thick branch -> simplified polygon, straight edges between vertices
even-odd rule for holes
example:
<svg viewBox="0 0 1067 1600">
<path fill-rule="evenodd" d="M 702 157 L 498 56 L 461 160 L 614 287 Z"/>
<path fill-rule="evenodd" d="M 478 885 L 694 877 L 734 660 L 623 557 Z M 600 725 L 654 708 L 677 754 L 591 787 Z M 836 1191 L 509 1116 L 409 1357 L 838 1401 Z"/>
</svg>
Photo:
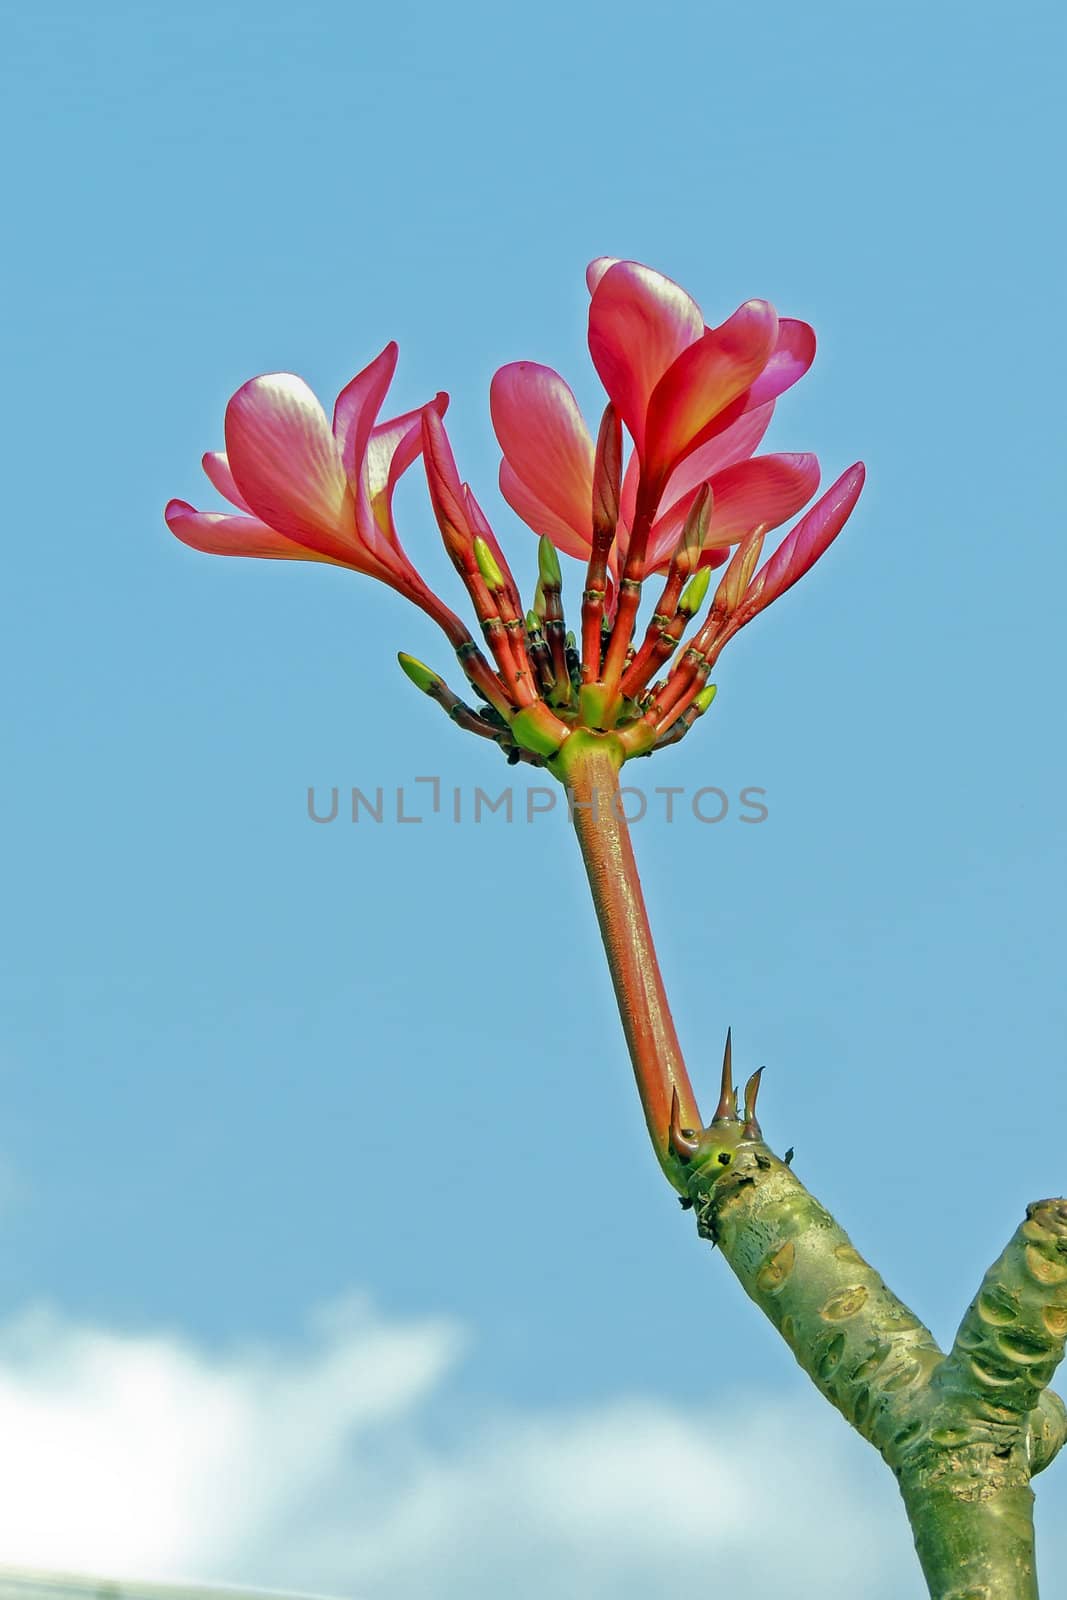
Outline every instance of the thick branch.
<svg viewBox="0 0 1067 1600">
<path fill-rule="evenodd" d="M 934 1600 L 1036 1600 L 1031 1478 L 1050 1463 L 1067 1436 L 1064 1404 L 1045 1387 L 1063 1353 L 1067 1324 L 1067 1202 L 1050 1200 L 1030 1207 L 1027 1220 L 989 1273 L 966 1315 L 949 1358 L 943 1357 L 929 1332 L 863 1259 L 836 1222 L 762 1142 L 742 1142 L 727 1174 L 698 1169 L 689 1182 L 701 1234 L 717 1243 L 747 1292 L 770 1318 L 822 1394 L 878 1449 L 898 1478 L 923 1570 Z"/>
<path fill-rule="evenodd" d="M 1026 1218 L 998 1260 L 991 1266 L 964 1317 L 950 1353 L 934 1377 L 933 1388 L 941 1402 L 956 1415 L 997 1430 L 1003 1442 L 1026 1438 L 1029 1420 L 1063 1355 L 1067 1336 L 1067 1200 L 1045 1200 L 1029 1206 Z"/>
<path fill-rule="evenodd" d="M 899 1476 L 920 1559 L 932 1592 L 1026 1600 L 1037 1596 L 1030 1480 L 1064 1441 L 1063 1404 L 1046 1391 L 1067 1337 L 1067 1201 L 1047 1200 L 1029 1206 L 1026 1220 L 989 1271 L 963 1319 L 951 1351 L 931 1378 L 927 1417 Z"/>
<path fill-rule="evenodd" d="M 925 1382 L 943 1359 L 931 1333 L 885 1284 L 854 1247 L 847 1235 L 788 1167 L 761 1142 L 742 1143 L 727 1176 L 706 1171 L 695 1174 L 690 1184 L 699 1231 L 717 1244 L 746 1291 L 772 1321 L 818 1389 L 895 1468 L 908 1442 L 920 1429 Z"/>
</svg>

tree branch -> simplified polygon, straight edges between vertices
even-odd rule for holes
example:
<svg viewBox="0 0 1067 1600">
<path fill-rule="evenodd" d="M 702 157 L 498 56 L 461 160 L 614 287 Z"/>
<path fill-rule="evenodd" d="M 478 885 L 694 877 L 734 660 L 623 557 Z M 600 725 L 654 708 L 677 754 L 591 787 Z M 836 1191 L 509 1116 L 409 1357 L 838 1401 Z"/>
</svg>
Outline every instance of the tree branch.
<svg viewBox="0 0 1067 1600">
<path fill-rule="evenodd" d="M 946 1358 L 919 1319 L 889 1290 L 825 1209 L 761 1140 L 741 1142 L 727 1172 L 699 1167 L 689 1181 L 699 1232 L 717 1244 L 749 1295 L 773 1322 L 816 1387 L 881 1454 L 898 1479 L 923 1571 L 934 1600 L 1036 1600 L 1031 1478 L 1052 1460 L 1067 1438 L 1064 1403 L 1047 1389 L 1067 1338 L 1067 1201 L 1036 1202 L 1001 1258 L 990 1268 Z"/>
</svg>

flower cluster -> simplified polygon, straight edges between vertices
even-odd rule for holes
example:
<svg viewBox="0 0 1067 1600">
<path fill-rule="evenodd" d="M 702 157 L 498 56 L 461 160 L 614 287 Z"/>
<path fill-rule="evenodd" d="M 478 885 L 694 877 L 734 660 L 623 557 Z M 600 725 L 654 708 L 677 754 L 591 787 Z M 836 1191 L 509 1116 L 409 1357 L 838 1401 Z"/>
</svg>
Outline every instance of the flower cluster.
<svg viewBox="0 0 1067 1600">
<path fill-rule="evenodd" d="M 715 688 L 707 681 L 724 646 L 737 631 L 805 574 L 843 527 L 863 487 L 863 464 L 851 466 L 808 510 L 760 566 L 766 536 L 800 512 L 818 488 L 820 466 L 812 454 L 757 454 L 778 397 L 809 369 L 816 348 L 813 330 L 758 299 L 747 302 L 717 327 L 706 327 L 698 305 L 673 281 L 637 263 L 601 258 L 589 267 L 589 349 L 608 399 L 595 441 L 566 382 L 551 369 L 526 361 L 504 366 L 491 381 L 491 415 L 503 456 L 499 484 L 506 501 L 539 537 L 539 583 L 529 612 L 486 515 L 459 474 L 444 426 L 447 395 L 391 420 L 378 421 L 398 357 L 392 343 L 338 395 L 331 424 L 309 387 L 292 374 L 273 374 L 248 381 L 228 402 L 224 450 L 203 457 L 206 475 L 235 510 L 209 513 L 171 500 L 165 518 L 178 539 L 210 553 L 323 561 L 375 576 L 412 600 L 442 626 L 478 704 L 467 704 L 432 670 L 401 654 L 402 667 L 458 724 L 497 742 L 510 758 L 554 766 L 569 737 L 579 727 L 609 737 L 619 761 L 676 742 L 709 706 Z M 392 514 L 397 479 L 421 455 L 443 543 L 470 596 L 486 648 L 426 584 L 402 548 Z M 586 563 L 579 639 L 566 628 L 558 552 Z M 652 579 L 660 586 L 653 610 L 639 637 L 641 594 Z M 712 569 L 725 568 L 711 593 Z"/>
</svg>

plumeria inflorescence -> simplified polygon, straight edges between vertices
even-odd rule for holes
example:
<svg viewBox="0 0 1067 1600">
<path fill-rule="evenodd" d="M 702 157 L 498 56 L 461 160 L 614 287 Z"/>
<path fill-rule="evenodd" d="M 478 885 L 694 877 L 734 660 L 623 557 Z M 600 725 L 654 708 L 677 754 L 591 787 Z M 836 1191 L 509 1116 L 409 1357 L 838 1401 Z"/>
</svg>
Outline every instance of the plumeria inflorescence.
<svg viewBox="0 0 1067 1600">
<path fill-rule="evenodd" d="M 810 454 L 756 454 L 779 396 L 811 366 L 816 342 L 808 324 L 778 316 L 767 301 L 749 300 L 719 326 L 708 328 L 696 303 L 673 281 L 637 263 L 601 257 L 589 267 L 589 349 L 608 398 L 595 441 L 566 382 L 551 369 L 529 362 L 511 363 L 494 374 L 490 396 L 492 419 L 503 454 L 499 485 L 506 501 L 539 537 L 537 589 L 528 610 L 490 523 L 457 468 L 443 422 L 447 395 L 389 421 L 378 420 L 397 361 L 392 343 L 337 397 L 332 425 L 306 383 L 289 373 L 251 379 L 226 407 L 226 450 L 204 456 L 205 473 L 236 510 L 204 513 L 177 499 L 166 507 L 167 524 L 183 542 L 212 553 L 322 561 L 375 576 L 412 600 L 441 626 L 456 653 L 474 703 L 456 694 L 438 674 L 404 653 L 399 660 L 407 675 L 461 726 L 499 744 L 508 756 L 563 771 L 560 753 L 576 729 L 610 735 L 620 761 L 676 743 L 708 708 L 715 693 L 709 677 L 728 639 L 806 573 L 843 527 L 863 488 L 863 465 L 849 467 L 759 565 L 767 535 L 801 511 L 819 486 L 819 462 Z M 427 585 L 401 546 L 391 508 L 398 478 L 421 455 L 442 542 L 474 605 L 483 644 Z M 559 552 L 586 563 L 579 634 L 567 630 Z M 656 579 L 658 593 L 646 626 L 638 629 L 643 588 Z M 725 567 L 713 591 L 712 569 Z"/>
</svg>

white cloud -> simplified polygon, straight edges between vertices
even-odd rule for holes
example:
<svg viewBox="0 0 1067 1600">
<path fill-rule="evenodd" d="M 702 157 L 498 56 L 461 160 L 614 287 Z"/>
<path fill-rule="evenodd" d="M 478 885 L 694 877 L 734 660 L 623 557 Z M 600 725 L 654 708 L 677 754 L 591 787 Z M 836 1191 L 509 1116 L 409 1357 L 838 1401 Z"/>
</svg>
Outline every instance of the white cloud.
<svg viewBox="0 0 1067 1600">
<path fill-rule="evenodd" d="M 461 1444 L 444 1444 L 428 1423 L 426 1402 L 443 1388 L 464 1344 L 459 1329 L 440 1321 L 387 1322 L 358 1300 L 316 1317 L 300 1349 L 245 1348 L 220 1357 L 175 1336 L 137 1337 L 69 1323 L 52 1312 L 29 1312 L 0 1330 L 0 1561 L 153 1578 L 208 1579 L 349 1595 L 358 1600 L 536 1600 L 649 1600 L 694 1589 L 757 1600 L 789 1594 L 828 1600 L 918 1600 L 923 1592 L 894 1486 L 874 1456 L 816 1398 L 779 1407 L 759 1395 L 722 1413 L 633 1398 L 563 1411 L 513 1412 L 472 1419 Z"/>
<path fill-rule="evenodd" d="M 0 1558 L 6 1562 L 153 1574 L 215 1573 L 271 1559 L 272 1541 L 285 1519 L 347 1472 L 349 1454 L 380 1427 L 397 1422 L 441 1379 L 457 1353 L 458 1334 L 442 1323 L 386 1327 L 357 1301 L 316 1320 L 311 1347 L 295 1355 L 253 1347 L 222 1358 L 209 1356 L 176 1336 L 134 1337 L 69 1324 L 47 1311 L 30 1311 L 0 1331 Z"/>
</svg>

